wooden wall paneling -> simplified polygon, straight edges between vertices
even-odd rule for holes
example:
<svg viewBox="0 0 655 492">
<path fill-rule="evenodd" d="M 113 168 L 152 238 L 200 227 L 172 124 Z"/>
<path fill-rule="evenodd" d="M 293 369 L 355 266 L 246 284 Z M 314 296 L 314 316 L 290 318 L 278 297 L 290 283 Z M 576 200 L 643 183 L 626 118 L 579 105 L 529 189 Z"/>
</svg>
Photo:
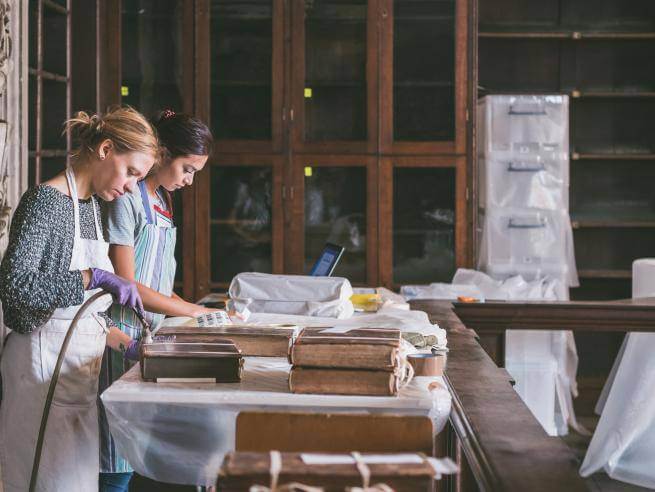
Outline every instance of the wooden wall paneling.
<svg viewBox="0 0 655 492">
<path fill-rule="evenodd" d="M 467 212 L 468 244 L 467 253 L 468 257 L 467 266 L 472 268 L 476 266 L 478 237 L 477 231 L 478 227 L 478 215 L 477 211 L 478 195 L 477 148 L 477 131 L 476 124 L 478 88 L 478 0 L 468 0 L 468 34 L 467 38 L 468 48 L 468 76 L 467 80 L 468 90 L 468 114 L 467 129 L 469 138 L 467 144 L 467 202 L 468 208 Z"/>
<path fill-rule="evenodd" d="M 469 66 L 468 32 L 469 30 L 469 0 L 456 0 L 455 23 L 455 59 L 456 63 L 455 70 L 455 152 L 460 155 L 466 155 L 467 149 L 467 130 L 468 122 L 473 115 L 474 117 L 475 105 L 469 110 L 468 98 L 469 90 L 468 80 Z"/>
<path fill-rule="evenodd" d="M 388 288 L 392 288 L 393 278 L 393 160 L 389 157 L 383 157 L 379 159 L 378 174 L 378 258 L 378 276 L 379 284 Z"/>
<path fill-rule="evenodd" d="M 120 104 L 121 100 L 120 92 L 122 71 L 121 64 L 121 0 L 98 0 L 98 14 L 96 18 L 98 40 L 97 98 L 97 110 L 103 112 L 112 106 Z"/>
<path fill-rule="evenodd" d="M 306 55 L 305 0 L 291 0 L 292 4 L 292 35 L 291 77 L 290 81 L 292 121 L 291 139 L 294 152 L 307 153 L 324 153 L 331 154 L 337 153 L 351 154 L 376 153 L 378 148 L 378 52 L 377 5 L 379 0 L 368 0 L 366 30 L 367 49 L 366 72 L 367 96 L 367 108 L 366 112 L 367 136 L 367 141 L 332 140 L 309 142 L 305 140 L 305 126 L 306 122 L 304 92 L 305 87 Z"/>
<path fill-rule="evenodd" d="M 195 199 L 197 187 L 202 186 L 197 179 L 195 185 L 182 189 L 182 232 L 184 236 L 182 247 L 182 294 L 185 299 L 192 301 L 196 300 L 195 291 L 195 276 L 196 234 L 195 230 L 196 222 L 196 214 Z M 196 64 L 196 38 L 195 11 L 197 7 L 195 2 L 186 2 L 183 11 L 183 20 L 182 41 L 183 47 L 182 51 L 188 55 L 183 58 L 182 84 L 183 88 L 183 111 L 190 114 L 196 114 L 195 68 Z"/>
<path fill-rule="evenodd" d="M 456 267 L 463 268 L 470 266 L 469 247 L 469 240 L 472 230 L 472 224 L 468 221 L 469 214 L 469 210 L 475 208 L 471 205 L 470 194 L 468 191 L 467 164 L 468 160 L 466 156 L 459 156 L 456 160 L 456 174 L 455 178 L 456 184 L 455 223 L 455 253 Z"/>
<path fill-rule="evenodd" d="M 379 153 L 384 154 L 392 154 L 393 130 L 393 58 L 393 0 L 378 0 L 378 42 L 379 92 L 378 96 L 379 116 L 378 130 L 379 134 Z"/>
<path fill-rule="evenodd" d="M 366 243 L 367 271 L 367 285 L 372 286 L 380 285 L 380 280 L 378 268 L 379 263 L 378 222 L 378 218 L 379 214 L 378 209 L 379 204 L 378 189 L 378 161 L 377 157 L 369 157 L 366 159 L 367 177 L 367 239 Z"/>
<path fill-rule="evenodd" d="M 191 246 L 195 252 L 193 262 L 194 269 L 191 283 L 193 287 L 193 299 L 198 299 L 209 293 L 210 269 L 210 200 L 211 194 L 210 165 L 206 165 L 196 178 L 196 183 L 194 187 L 194 217 L 190 217 L 189 225 L 193 224 L 192 233 L 196 243 Z M 195 99 L 194 103 L 195 115 L 202 120 L 210 123 L 210 55 L 210 9 L 209 0 L 195 0 L 194 16 L 196 29 L 194 35 L 195 41 L 194 54 L 195 70 Z M 189 269 L 185 263 L 185 285 L 187 281 L 186 273 Z M 222 148 L 217 144 L 219 153 Z"/>
</svg>

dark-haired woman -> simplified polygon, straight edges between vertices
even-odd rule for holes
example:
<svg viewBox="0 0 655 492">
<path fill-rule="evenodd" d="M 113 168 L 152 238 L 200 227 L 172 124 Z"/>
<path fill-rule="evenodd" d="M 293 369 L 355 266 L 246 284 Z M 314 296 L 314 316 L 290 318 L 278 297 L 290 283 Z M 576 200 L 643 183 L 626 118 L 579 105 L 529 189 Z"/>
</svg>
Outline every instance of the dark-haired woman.
<svg viewBox="0 0 655 492">
<path fill-rule="evenodd" d="M 176 230 L 174 226 L 171 193 L 193 183 L 195 174 L 202 170 L 206 163 L 211 150 L 213 140 L 210 130 L 199 120 L 186 114 L 177 114 L 170 110 L 165 110 L 156 119 L 153 124 L 157 132 L 163 155 L 160 162 L 132 193 L 128 193 L 113 202 L 107 203 L 103 210 L 106 235 L 110 244 L 109 254 L 116 273 L 136 282 L 146 311 L 146 320 L 155 326 L 166 316 L 198 316 L 212 310 L 183 300 L 173 292 L 176 263 L 174 256 L 176 237 Z M 101 422 L 101 490 L 114 491 L 126 490 L 132 471 L 128 463 L 117 453 L 106 422 Z M 108 351 L 105 355 L 100 383 L 101 391 L 122 375 L 129 365 L 123 359 Z M 140 336 L 140 324 L 133 313 L 116 304 L 111 308 L 111 317 L 125 333 L 136 339 Z"/>
</svg>

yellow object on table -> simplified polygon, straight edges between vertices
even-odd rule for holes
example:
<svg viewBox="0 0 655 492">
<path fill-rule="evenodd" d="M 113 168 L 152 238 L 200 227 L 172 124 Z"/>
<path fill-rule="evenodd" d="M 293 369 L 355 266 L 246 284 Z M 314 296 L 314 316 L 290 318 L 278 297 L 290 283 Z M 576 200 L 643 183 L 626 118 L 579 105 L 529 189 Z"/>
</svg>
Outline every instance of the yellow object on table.
<svg viewBox="0 0 655 492">
<path fill-rule="evenodd" d="M 380 294 L 376 293 L 367 293 L 365 294 L 353 294 L 350 299 L 355 309 L 355 310 L 369 312 L 376 312 L 382 304 L 382 300 Z"/>
</svg>

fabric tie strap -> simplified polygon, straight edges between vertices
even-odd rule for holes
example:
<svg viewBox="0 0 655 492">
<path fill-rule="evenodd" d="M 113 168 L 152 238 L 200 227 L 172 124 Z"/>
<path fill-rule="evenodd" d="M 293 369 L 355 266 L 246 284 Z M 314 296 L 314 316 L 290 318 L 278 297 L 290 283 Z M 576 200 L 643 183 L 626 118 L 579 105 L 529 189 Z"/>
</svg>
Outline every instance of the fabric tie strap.
<svg viewBox="0 0 655 492">
<path fill-rule="evenodd" d="M 351 455 L 355 461 L 356 466 L 362 479 L 362 487 L 350 487 L 346 488 L 346 492 L 394 492 L 394 489 L 383 483 L 380 483 L 370 486 L 370 482 L 371 474 L 370 469 L 367 464 L 363 460 L 361 454 L 357 452 L 351 452 Z"/>
<path fill-rule="evenodd" d="M 282 468 L 282 462 L 281 453 L 273 449 L 270 453 L 270 466 L 269 468 L 270 482 L 269 486 L 258 485 L 254 485 L 249 488 L 249 492 L 324 492 L 324 489 L 320 487 L 310 486 L 295 482 L 279 486 L 278 485 L 279 476 Z"/>
</svg>

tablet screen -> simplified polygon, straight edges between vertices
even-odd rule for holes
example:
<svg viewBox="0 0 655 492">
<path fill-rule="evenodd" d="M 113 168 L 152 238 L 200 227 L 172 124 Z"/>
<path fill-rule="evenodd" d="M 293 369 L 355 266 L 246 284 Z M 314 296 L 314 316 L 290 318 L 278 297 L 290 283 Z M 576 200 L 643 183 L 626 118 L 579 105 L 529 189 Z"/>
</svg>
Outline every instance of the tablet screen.
<svg viewBox="0 0 655 492">
<path fill-rule="evenodd" d="M 334 270 L 344 250 L 343 247 L 329 243 L 327 243 L 320 256 L 315 263 L 310 272 L 310 276 L 330 276 Z"/>
</svg>

